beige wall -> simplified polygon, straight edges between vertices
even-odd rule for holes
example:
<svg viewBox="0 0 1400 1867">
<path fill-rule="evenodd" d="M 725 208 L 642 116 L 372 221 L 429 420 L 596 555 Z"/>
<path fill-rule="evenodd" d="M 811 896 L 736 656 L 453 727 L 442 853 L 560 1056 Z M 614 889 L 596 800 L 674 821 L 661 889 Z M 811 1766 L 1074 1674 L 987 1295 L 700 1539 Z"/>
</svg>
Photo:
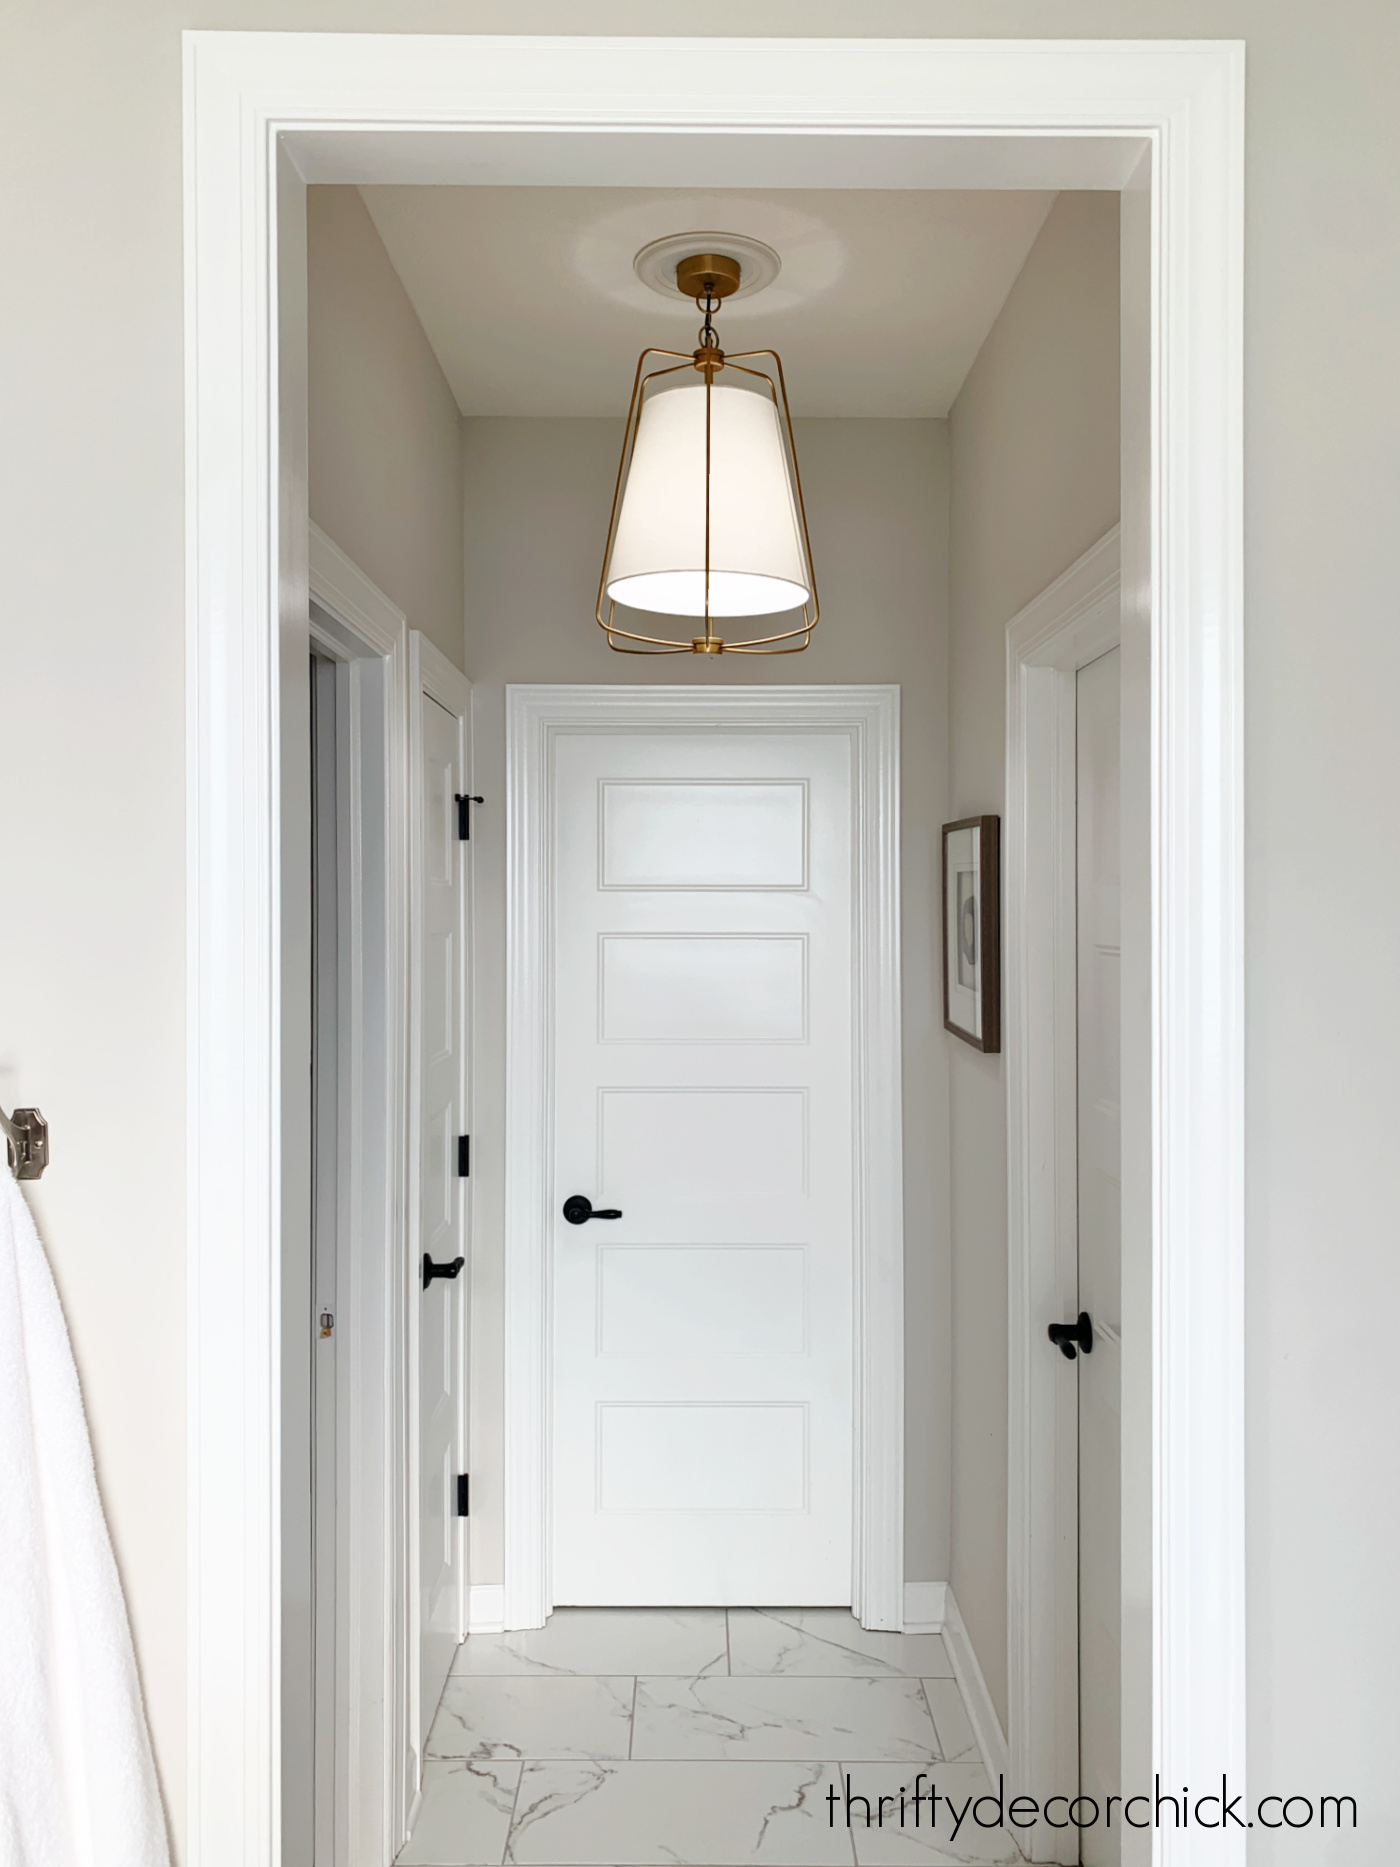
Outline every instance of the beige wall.
<svg viewBox="0 0 1400 1867">
<path fill-rule="evenodd" d="M 799 658 L 723 660 L 713 664 L 612 654 L 595 623 L 593 608 L 621 437 L 621 423 L 594 419 L 469 419 L 465 424 L 467 672 L 474 683 L 475 781 L 488 802 L 473 821 L 477 899 L 477 1281 L 474 1286 L 473 1473 L 473 1577 L 482 1583 L 501 1579 L 501 1211 L 504 1067 L 504 689 L 506 682 L 895 682 L 902 688 L 905 1199 L 906 1203 L 907 1467 L 906 1565 L 910 1580 L 943 1579 L 948 1564 L 948 1327 L 946 1063 L 930 948 L 936 926 L 934 846 L 943 807 L 946 765 L 947 434 L 942 421 L 799 420 L 796 433 L 823 616 L 813 646 Z"/>
<path fill-rule="evenodd" d="M 1400 765 L 1394 530 L 1399 498 L 1400 121 L 1395 110 L 1400 7 L 1374 0 L 863 0 L 712 0 L 699 26 L 711 33 L 1246 37 L 1250 70 L 1245 295 L 1246 427 L 1248 1447 L 1251 1764 L 1259 1786 L 1348 1788 L 1361 1799 L 1364 1845 L 1327 1841 L 1337 1867 L 1386 1846 L 1400 1816 L 1400 1703 L 1393 1689 L 1400 1621 L 1393 1555 L 1400 1528 L 1400 1368 L 1392 1338 L 1400 1301 L 1393 1163 L 1400 1124 L 1400 872 L 1393 858 Z M 698 18 L 677 0 L 49 0 L 9 0 L 0 12 L 0 169 L 7 262 L 0 342 L 6 375 L 0 494 L 5 572 L 0 727 L 5 792 L 38 819 L 12 818 L 0 928 L 0 1095 L 39 1103 L 53 1120 L 54 1165 L 35 1198 L 76 1342 L 174 1821 L 183 1833 L 185 1785 L 184 1190 L 184 584 L 181 29 L 693 33 Z M 1253 1833 L 1250 1867 L 1319 1867 L 1319 1837 Z"/>
<path fill-rule="evenodd" d="M 1004 812 L 1005 628 L 1008 620 L 1117 522 L 1119 506 L 1118 196 L 1066 193 L 1054 206 L 950 413 L 952 484 L 950 615 L 950 816 Z M 1006 1129 L 1003 1062 L 950 1038 L 953 1334 L 952 1585 L 1001 1715 L 1006 1720 L 1007 1304 Z"/>
<path fill-rule="evenodd" d="M 311 517 L 457 667 L 462 665 L 463 580 L 460 418 L 454 397 L 357 189 L 317 185 L 308 191 L 309 498 Z"/>
</svg>

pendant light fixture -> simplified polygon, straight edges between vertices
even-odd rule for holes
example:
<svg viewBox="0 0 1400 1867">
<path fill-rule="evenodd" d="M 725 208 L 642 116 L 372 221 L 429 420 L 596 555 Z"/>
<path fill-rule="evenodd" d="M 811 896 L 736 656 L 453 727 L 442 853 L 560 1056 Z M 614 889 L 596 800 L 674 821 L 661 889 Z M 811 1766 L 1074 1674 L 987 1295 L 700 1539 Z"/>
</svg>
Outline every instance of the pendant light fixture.
<svg viewBox="0 0 1400 1867">
<path fill-rule="evenodd" d="M 704 319 L 694 353 L 648 348 L 639 358 L 627 420 L 595 613 L 612 649 L 625 653 L 772 654 L 799 652 L 807 647 L 820 614 L 781 359 L 770 349 L 725 355 L 712 321 L 723 300 L 740 288 L 741 262 L 714 252 L 681 258 L 674 271 L 678 290 L 694 299 Z M 619 623 L 618 609 L 687 620 L 673 635 L 653 635 Z M 771 617 L 787 619 L 789 626 L 766 632 L 761 621 L 735 640 L 720 633 L 715 623 Z"/>
</svg>

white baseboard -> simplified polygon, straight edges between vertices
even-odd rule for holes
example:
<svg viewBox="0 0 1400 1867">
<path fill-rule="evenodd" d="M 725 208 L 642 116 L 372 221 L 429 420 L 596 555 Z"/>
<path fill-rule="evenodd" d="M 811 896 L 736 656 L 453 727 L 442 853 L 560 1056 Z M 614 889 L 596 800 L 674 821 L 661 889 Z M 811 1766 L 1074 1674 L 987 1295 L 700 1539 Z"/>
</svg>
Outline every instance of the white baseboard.
<svg viewBox="0 0 1400 1867">
<path fill-rule="evenodd" d="M 1008 1744 L 979 1663 L 950 1585 L 945 1585 L 943 1638 L 985 1768 L 993 1781 L 1007 1774 L 1009 1767 Z"/>
<path fill-rule="evenodd" d="M 943 1630 L 948 1584 L 944 1581 L 906 1582 L 904 1586 L 904 1603 L 903 1630 L 907 1633 L 939 1633 Z"/>
<path fill-rule="evenodd" d="M 472 1584 L 468 1591 L 468 1634 L 498 1633 L 504 1630 L 504 1584 Z"/>
</svg>

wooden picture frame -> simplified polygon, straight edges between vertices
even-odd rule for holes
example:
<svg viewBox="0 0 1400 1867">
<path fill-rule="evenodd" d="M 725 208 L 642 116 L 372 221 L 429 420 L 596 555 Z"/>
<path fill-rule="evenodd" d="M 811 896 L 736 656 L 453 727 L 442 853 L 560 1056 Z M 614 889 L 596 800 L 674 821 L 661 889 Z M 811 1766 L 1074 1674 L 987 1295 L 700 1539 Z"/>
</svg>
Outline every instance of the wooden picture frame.
<svg viewBox="0 0 1400 1867">
<path fill-rule="evenodd" d="M 1000 1052 L 1000 817 L 981 815 L 945 824 L 942 828 L 942 949 L 944 1028 L 982 1053 Z"/>
</svg>

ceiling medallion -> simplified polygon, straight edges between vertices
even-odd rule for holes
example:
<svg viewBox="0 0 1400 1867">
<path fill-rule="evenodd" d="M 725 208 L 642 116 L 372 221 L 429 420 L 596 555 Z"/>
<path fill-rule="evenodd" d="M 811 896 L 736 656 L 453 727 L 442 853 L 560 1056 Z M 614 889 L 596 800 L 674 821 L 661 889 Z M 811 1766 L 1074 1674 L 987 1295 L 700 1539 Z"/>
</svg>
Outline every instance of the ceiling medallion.
<svg viewBox="0 0 1400 1867">
<path fill-rule="evenodd" d="M 648 348 L 639 357 L 628 413 L 595 613 L 612 649 L 623 653 L 772 654 L 799 652 L 807 647 L 820 615 L 782 363 L 775 351 L 757 350 L 725 355 L 712 320 L 724 299 L 744 292 L 744 263 L 732 253 L 690 251 L 674 264 L 675 290 L 694 301 L 705 317 L 694 353 Z M 620 626 L 618 609 L 703 621 L 703 634 L 659 635 Z M 792 627 L 727 639 L 714 628 L 716 620 L 793 616 Z M 645 247 L 635 263 L 640 277 L 645 255 L 695 239 L 695 235 Z M 675 359 L 653 368 L 650 359 Z M 767 358 L 772 369 L 751 366 Z"/>
<path fill-rule="evenodd" d="M 750 236 L 731 233 L 695 232 L 667 235 L 644 246 L 634 256 L 633 269 L 639 281 L 674 304 L 678 298 L 692 297 L 677 282 L 678 265 L 697 254 L 723 254 L 736 261 L 741 271 L 740 285 L 727 297 L 746 300 L 776 281 L 782 269 L 781 257 L 770 245 Z"/>
</svg>

